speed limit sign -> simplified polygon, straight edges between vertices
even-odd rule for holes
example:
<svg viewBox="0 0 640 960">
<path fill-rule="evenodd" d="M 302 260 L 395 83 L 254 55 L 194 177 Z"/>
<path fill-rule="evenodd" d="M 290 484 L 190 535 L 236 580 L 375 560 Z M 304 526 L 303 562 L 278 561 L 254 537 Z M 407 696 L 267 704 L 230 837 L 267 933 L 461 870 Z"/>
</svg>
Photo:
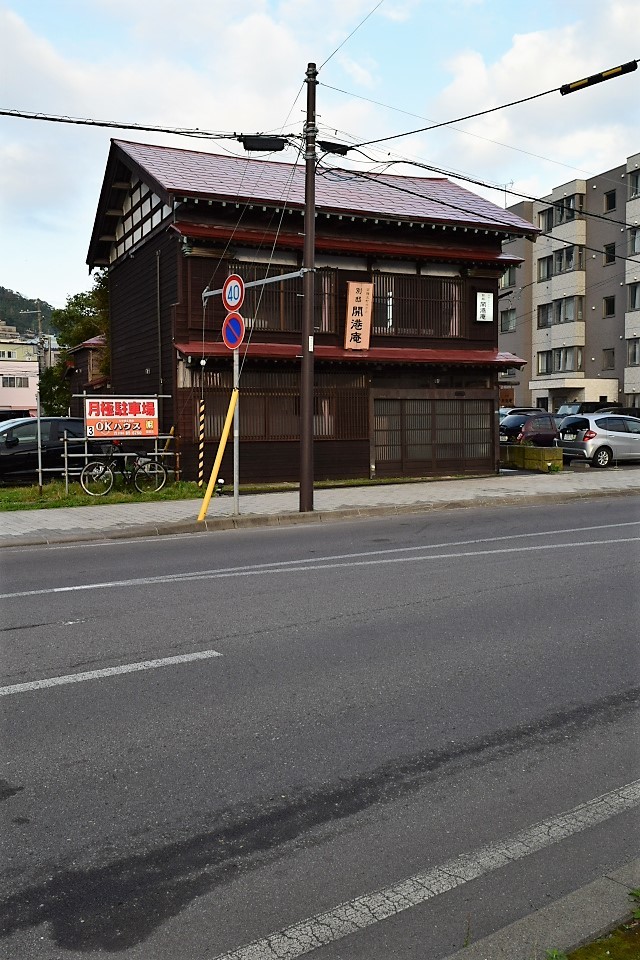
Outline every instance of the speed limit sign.
<svg viewBox="0 0 640 960">
<path fill-rule="evenodd" d="M 239 275 L 231 274 L 225 281 L 222 290 L 222 299 L 224 306 L 229 313 L 237 311 L 243 304 L 245 292 L 244 280 Z"/>
</svg>

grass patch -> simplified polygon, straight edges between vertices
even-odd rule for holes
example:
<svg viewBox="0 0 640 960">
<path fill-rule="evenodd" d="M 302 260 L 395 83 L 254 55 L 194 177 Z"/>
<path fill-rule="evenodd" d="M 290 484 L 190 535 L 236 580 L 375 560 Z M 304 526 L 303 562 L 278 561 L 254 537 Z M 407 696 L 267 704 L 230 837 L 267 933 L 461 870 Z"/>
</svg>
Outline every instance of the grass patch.
<svg viewBox="0 0 640 960">
<path fill-rule="evenodd" d="M 44 484 L 41 493 L 37 484 L 29 486 L 0 486 L 0 511 L 28 510 L 111 504 L 192 499 L 202 499 L 207 485 L 201 489 L 195 482 L 180 481 L 168 484 L 158 493 L 141 494 L 131 487 L 124 487 L 121 479 L 117 477 L 113 490 L 105 496 L 91 497 L 85 493 L 78 482 L 70 482 L 68 495 L 63 481 L 51 481 Z M 403 477 L 376 479 L 363 478 L 338 481 L 315 481 L 314 486 L 315 490 L 432 482 L 459 479 L 471 479 L 475 477 L 454 475 L 455 476 L 411 478 Z M 240 495 L 298 490 L 300 485 L 296 482 L 266 484 L 245 484 L 240 486 Z M 232 485 L 226 484 L 224 496 L 232 495 Z"/>
<path fill-rule="evenodd" d="M 194 483 L 181 481 L 167 484 L 160 492 L 143 494 L 130 487 L 124 487 L 116 481 L 114 487 L 107 496 L 93 497 L 86 494 L 78 482 L 70 483 L 68 495 L 63 481 L 54 481 L 44 484 L 41 493 L 37 484 L 32 486 L 0 487 L 0 511 L 32 510 L 79 506 L 95 506 L 111 504 L 192 499 L 202 499 L 203 491 Z"/>
<path fill-rule="evenodd" d="M 569 954 L 567 960 L 638 960 L 640 956 L 640 920 L 634 919 L 624 924 L 605 936 Z"/>
</svg>

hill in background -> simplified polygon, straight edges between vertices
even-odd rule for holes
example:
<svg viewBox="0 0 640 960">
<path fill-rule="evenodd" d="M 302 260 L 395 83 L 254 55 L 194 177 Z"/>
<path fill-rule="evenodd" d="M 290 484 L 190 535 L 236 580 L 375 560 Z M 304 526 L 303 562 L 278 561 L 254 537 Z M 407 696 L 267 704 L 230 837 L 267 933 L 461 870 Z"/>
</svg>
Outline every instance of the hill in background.
<svg viewBox="0 0 640 960">
<path fill-rule="evenodd" d="M 19 293 L 0 286 L 0 320 L 5 321 L 8 325 L 16 327 L 19 332 L 23 334 L 28 332 L 37 333 L 37 300 L 24 297 Z M 42 317 L 42 332 L 47 333 L 54 333 L 51 323 L 52 306 L 41 300 L 40 305 Z M 24 311 L 33 311 L 26 314 L 20 314 Z"/>
</svg>

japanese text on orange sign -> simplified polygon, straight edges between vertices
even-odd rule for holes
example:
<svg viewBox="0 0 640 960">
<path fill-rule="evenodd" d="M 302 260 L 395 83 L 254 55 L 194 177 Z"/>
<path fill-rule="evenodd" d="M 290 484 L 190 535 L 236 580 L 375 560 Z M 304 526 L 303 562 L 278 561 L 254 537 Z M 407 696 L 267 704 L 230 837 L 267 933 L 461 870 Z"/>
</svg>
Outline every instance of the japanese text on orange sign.
<svg viewBox="0 0 640 960">
<path fill-rule="evenodd" d="M 157 437 L 159 432 L 157 399 L 142 400 L 122 398 L 112 399 L 85 399 L 85 421 L 86 437 Z"/>
<path fill-rule="evenodd" d="M 373 296 L 373 284 L 368 282 L 347 282 L 347 313 L 345 325 L 345 335 L 344 348 L 354 350 L 369 350 Z"/>
</svg>

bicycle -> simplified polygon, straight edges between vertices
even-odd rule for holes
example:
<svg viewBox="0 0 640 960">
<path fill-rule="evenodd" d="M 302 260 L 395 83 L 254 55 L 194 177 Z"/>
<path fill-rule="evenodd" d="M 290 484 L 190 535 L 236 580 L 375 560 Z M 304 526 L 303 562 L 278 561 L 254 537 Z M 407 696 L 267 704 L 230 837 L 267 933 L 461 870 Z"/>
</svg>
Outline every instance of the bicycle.
<svg viewBox="0 0 640 960">
<path fill-rule="evenodd" d="M 144 454 L 120 454 L 120 444 L 113 440 L 106 456 L 102 459 L 89 461 L 84 467 L 80 475 L 80 482 L 84 491 L 91 496 L 104 496 L 112 489 L 117 471 L 127 485 L 133 484 L 139 493 L 158 492 L 163 488 L 167 479 L 167 470 L 162 463 Z"/>
</svg>

